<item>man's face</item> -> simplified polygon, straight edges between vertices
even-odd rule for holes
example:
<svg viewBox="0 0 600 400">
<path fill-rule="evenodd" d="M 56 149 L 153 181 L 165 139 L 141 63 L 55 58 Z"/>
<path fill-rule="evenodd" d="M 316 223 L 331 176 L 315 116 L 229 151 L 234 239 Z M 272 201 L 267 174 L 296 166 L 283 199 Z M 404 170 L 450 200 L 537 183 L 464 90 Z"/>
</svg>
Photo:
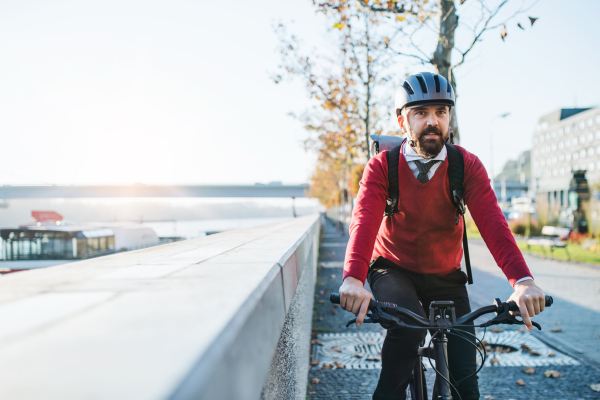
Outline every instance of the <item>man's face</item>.
<svg viewBox="0 0 600 400">
<path fill-rule="evenodd" d="M 414 147 L 418 154 L 428 157 L 435 157 L 442 149 L 448 138 L 450 118 L 449 107 L 444 105 L 430 105 L 428 106 L 416 107 L 403 112 L 401 116 L 398 117 L 398 121 L 403 131 L 406 132 L 415 143 Z"/>
</svg>

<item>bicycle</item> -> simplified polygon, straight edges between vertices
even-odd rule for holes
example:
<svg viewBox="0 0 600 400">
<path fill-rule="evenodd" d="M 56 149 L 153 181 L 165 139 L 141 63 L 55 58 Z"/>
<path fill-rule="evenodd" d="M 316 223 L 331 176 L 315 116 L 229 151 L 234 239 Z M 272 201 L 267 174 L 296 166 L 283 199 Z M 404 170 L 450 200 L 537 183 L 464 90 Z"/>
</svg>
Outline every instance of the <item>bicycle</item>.
<svg viewBox="0 0 600 400">
<path fill-rule="evenodd" d="M 426 347 L 419 347 L 417 360 L 407 389 L 410 393 L 411 400 L 426 400 L 427 394 L 427 388 L 424 371 L 423 357 L 431 359 L 429 363 L 439 379 L 435 379 L 432 400 L 452 400 L 450 377 L 448 367 L 447 346 L 448 340 L 446 335 L 451 334 L 457 335 L 470 342 L 469 338 L 461 335 L 471 335 L 479 345 L 473 344 L 482 358 L 481 364 L 474 375 L 480 371 L 484 364 L 487 357 L 487 353 L 482 341 L 474 335 L 464 331 L 453 332 L 453 328 L 463 326 L 488 313 L 496 313 L 496 317 L 474 327 L 485 328 L 497 324 L 520 325 L 525 324 L 510 313 L 510 311 L 520 311 L 516 302 L 503 302 L 496 297 L 494 304 L 477 309 L 457 319 L 452 301 L 434 301 L 430 303 L 430 311 L 428 320 L 406 309 L 393 304 L 371 300 L 369 306 L 370 313 L 366 316 L 364 323 L 382 323 L 388 327 L 395 325 L 406 328 L 421 329 L 429 329 L 435 331 Z M 340 304 L 340 295 L 336 293 L 330 295 L 331 303 Z M 546 296 L 546 308 L 554 303 L 552 297 Z M 356 322 L 355 318 L 346 323 L 346 328 Z M 414 325 L 405 323 L 400 317 L 407 319 Z M 535 322 L 531 323 L 541 331 L 541 326 Z M 432 358 L 435 362 L 435 368 L 431 362 Z M 430 347 L 433 341 L 433 349 Z"/>
</svg>

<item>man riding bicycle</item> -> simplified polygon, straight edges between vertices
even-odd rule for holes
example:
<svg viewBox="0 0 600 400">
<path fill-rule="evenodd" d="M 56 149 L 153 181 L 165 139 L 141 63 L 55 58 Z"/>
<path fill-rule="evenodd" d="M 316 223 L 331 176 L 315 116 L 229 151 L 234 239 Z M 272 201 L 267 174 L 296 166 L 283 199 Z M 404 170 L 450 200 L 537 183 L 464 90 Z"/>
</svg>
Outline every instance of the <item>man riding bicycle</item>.
<svg viewBox="0 0 600 400">
<path fill-rule="evenodd" d="M 384 218 L 389 187 L 387 151 L 383 151 L 368 162 L 361 181 L 350 227 L 350 237 L 345 257 L 343 283 L 339 290 L 341 307 L 357 315 L 357 327 L 363 323 L 371 298 L 396 304 L 424 317 L 429 316 L 429 305 L 432 301 L 453 300 L 457 318 L 471 312 L 466 286 L 467 278 L 460 268 L 464 222 L 456 219 L 456 208 L 452 201 L 448 179 L 448 156 L 445 144 L 451 139 L 449 125 L 455 98 L 454 90 L 442 75 L 423 72 L 408 77 L 396 93 L 395 103 L 398 122 L 407 139 L 400 148 L 397 173 L 399 191 L 397 211 Z M 508 300 L 516 302 L 527 329 L 532 330 L 531 318 L 544 310 L 545 296 L 543 290 L 536 285 L 498 205 L 486 171 L 479 158 L 456 145 L 464 160 L 464 200 L 490 252 L 515 290 Z M 418 347 L 427 333 L 423 330 L 394 328 L 388 330 L 382 349 L 382 369 L 373 400 L 403 399 L 417 356 Z M 448 343 L 449 370 L 454 382 L 458 382 L 459 398 L 453 390 L 454 399 L 480 399 L 476 375 L 463 380 L 476 372 L 476 350 L 471 343 L 452 336 Z M 373 295 L 364 288 L 365 279 L 369 281 Z M 474 334 L 474 327 L 464 327 L 465 331 Z"/>
</svg>

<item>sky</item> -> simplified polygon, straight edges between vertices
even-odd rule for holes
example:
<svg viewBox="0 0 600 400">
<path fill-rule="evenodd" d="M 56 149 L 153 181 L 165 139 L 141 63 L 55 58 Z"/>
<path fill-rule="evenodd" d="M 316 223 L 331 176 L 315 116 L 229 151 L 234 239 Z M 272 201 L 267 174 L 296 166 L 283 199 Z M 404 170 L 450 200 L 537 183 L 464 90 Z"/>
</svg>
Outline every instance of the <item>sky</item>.
<svg viewBox="0 0 600 400">
<path fill-rule="evenodd" d="M 301 82 L 275 84 L 270 77 L 280 63 L 273 23 L 293 21 L 292 28 L 307 43 L 327 52 L 330 36 L 324 18 L 315 15 L 311 0 L 216 1 L 113 1 L 1 1 L 0 7 L 0 184 L 248 184 L 277 181 L 290 184 L 308 182 L 316 158 L 302 148 L 307 135 L 301 123 L 288 114 L 298 114 L 311 107 Z M 575 1 L 541 0 L 528 14 L 539 18 L 532 29 L 520 30 L 511 22 L 504 43 L 497 32 L 485 36 L 457 73 L 458 117 L 464 147 L 479 156 L 490 171 L 490 135 L 493 139 L 494 170 L 498 173 L 505 161 L 530 148 L 532 134 L 539 117 L 561 107 L 591 107 L 600 104 L 600 78 L 597 71 L 600 60 L 600 34 L 595 19 L 600 13 L 600 1 Z M 424 68 L 408 61 L 397 66 L 399 76 Z M 456 44 L 463 45 L 469 37 L 458 35 Z M 496 116 L 511 113 L 504 119 Z"/>
</svg>

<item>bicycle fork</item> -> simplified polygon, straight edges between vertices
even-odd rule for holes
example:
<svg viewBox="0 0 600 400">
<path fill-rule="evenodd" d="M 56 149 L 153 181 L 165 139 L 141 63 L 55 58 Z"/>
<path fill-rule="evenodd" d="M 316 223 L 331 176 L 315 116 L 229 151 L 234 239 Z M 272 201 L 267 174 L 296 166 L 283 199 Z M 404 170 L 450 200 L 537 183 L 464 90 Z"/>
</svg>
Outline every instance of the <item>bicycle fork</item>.
<svg viewBox="0 0 600 400">
<path fill-rule="evenodd" d="M 440 336 L 433 339 L 433 346 L 434 358 L 436 362 L 435 366 L 440 376 L 436 376 L 437 385 L 435 385 L 437 389 L 434 398 L 436 400 L 453 400 L 450 389 L 449 380 L 449 373 L 447 363 L 448 358 L 447 351 L 447 346 L 448 340 L 445 333 L 443 331 Z"/>
</svg>

